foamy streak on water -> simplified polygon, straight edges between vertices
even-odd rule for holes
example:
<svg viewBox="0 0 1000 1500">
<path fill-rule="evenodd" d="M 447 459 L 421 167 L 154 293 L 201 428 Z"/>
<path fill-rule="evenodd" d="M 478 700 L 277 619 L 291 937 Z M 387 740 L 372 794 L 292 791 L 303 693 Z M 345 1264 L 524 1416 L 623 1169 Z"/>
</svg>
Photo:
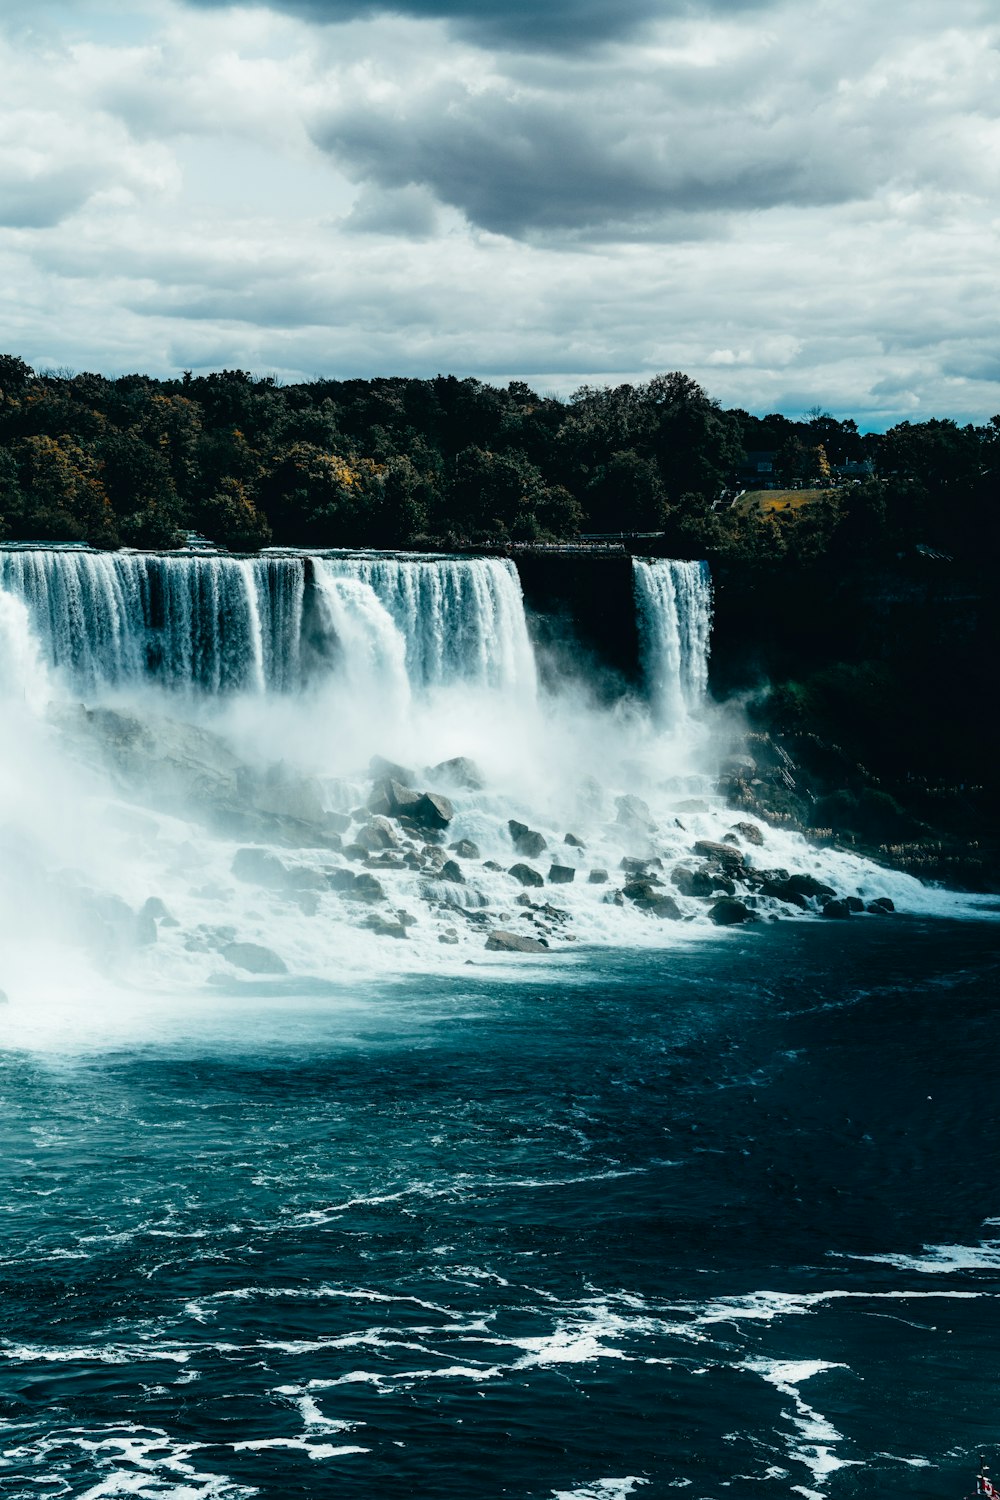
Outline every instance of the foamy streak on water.
<svg viewBox="0 0 1000 1500">
<path fill-rule="evenodd" d="M 0 552 L 0 586 L 24 601 L 50 664 L 69 672 L 76 686 L 85 691 L 150 682 L 173 689 L 196 689 L 213 694 L 234 691 L 287 690 L 298 686 L 304 581 L 303 563 L 295 559 L 240 559 L 218 556 L 95 553 L 86 551 L 26 549 Z"/>
<path fill-rule="evenodd" d="M 468 559 L 332 558 L 314 559 L 317 580 L 353 579 L 368 586 L 393 619 L 405 642 L 407 672 L 412 688 L 432 688 L 462 682 L 534 696 L 536 689 L 535 662 L 527 630 L 519 579 L 514 565 L 509 560 L 481 558 Z"/>
<path fill-rule="evenodd" d="M 663 559 L 645 560 L 633 558 L 633 579 L 644 673 L 653 714 L 661 725 L 674 725 L 698 709 L 704 697 L 708 680 L 708 661 L 712 614 L 711 576 L 706 562 Z"/>
</svg>

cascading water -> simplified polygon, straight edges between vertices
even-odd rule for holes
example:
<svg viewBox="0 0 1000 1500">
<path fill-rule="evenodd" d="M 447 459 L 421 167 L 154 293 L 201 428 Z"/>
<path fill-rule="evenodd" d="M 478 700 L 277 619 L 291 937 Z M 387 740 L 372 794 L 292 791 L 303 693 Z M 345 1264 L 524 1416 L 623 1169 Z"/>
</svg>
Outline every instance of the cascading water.
<svg viewBox="0 0 1000 1500">
<path fill-rule="evenodd" d="M 406 642 L 396 623 L 368 583 L 332 571 L 322 559 L 313 561 L 314 580 L 323 629 L 337 644 L 336 670 L 347 693 L 376 695 L 393 710 L 401 712 L 410 701 L 410 683 L 407 675 Z"/>
<path fill-rule="evenodd" d="M 633 559 L 633 580 L 638 616 L 643 668 L 652 711 L 659 724 L 671 728 L 698 710 L 706 696 L 712 612 L 712 595 L 710 571 L 706 562 L 663 559 L 647 560 Z"/>
<path fill-rule="evenodd" d="M 51 665 L 66 671 L 83 692 L 150 682 L 173 689 L 197 689 L 211 694 L 241 690 L 288 689 L 298 685 L 303 589 L 303 567 L 297 560 L 92 553 L 85 550 L 23 549 L 0 552 L 0 587 L 23 600 Z"/>
<path fill-rule="evenodd" d="M 395 623 L 404 640 L 409 680 L 414 689 L 445 686 L 460 682 L 533 696 L 536 689 L 535 663 L 525 620 L 520 583 L 513 563 L 498 559 L 416 559 L 351 557 L 316 560 L 317 577 L 353 579 L 368 586 Z"/>
</svg>

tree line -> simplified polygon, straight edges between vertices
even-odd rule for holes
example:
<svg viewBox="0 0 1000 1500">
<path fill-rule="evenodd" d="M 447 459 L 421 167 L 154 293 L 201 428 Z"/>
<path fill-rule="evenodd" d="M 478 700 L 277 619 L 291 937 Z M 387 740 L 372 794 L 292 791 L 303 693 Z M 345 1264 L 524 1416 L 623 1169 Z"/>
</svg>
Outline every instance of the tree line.
<svg viewBox="0 0 1000 1500">
<path fill-rule="evenodd" d="M 15 355 L 0 356 L 0 540 L 83 541 L 99 547 L 171 548 L 191 529 L 235 551 L 254 551 L 265 545 L 453 548 L 571 540 L 583 533 L 661 532 L 664 547 L 681 553 L 751 559 L 890 552 L 917 542 L 973 556 L 994 521 L 1000 450 L 1000 417 L 980 427 L 938 420 L 899 424 L 884 434 L 860 434 L 855 423 L 816 410 L 801 420 L 722 409 L 693 379 L 676 371 L 633 386 L 583 387 L 567 400 L 537 394 L 521 381 L 502 388 L 449 375 L 428 379 L 317 380 L 288 386 L 238 370 L 161 381 L 137 374 L 110 379 L 95 374 L 37 373 Z M 745 514 L 729 503 L 740 484 L 747 453 L 772 452 L 776 476 L 787 484 L 831 487 L 820 502 L 778 515 Z M 847 464 L 864 465 L 864 481 L 836 485 L 836 475 Z"/>
</svg>

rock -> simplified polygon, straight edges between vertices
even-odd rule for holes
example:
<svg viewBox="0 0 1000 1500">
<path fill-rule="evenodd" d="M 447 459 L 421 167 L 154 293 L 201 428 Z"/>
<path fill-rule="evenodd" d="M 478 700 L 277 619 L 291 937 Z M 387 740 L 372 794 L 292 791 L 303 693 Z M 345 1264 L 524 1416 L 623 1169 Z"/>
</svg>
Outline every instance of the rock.
<svg viewBox="0 0 1000 1500">
<path fill-rule="evenodd" d="M 448 846 L 459 858 L 468 859 L 479 859 L 481 856 L 479 848 L 472 840 L 462 838 Z"/>
<path fill-rule="evenodd" d="M 399 922 L 405 927 L 409 927 L 418 925 L 418 918 L 404 909 L 397 909 L 396 915 Z"/>
<path fill-rule="evenodd" d="M 623 888 L 622 894 L 640 909 L 650 914 L 664 919 L 679 920 L 683 916 L 673 897 L 666 894 L 648 879 L 637 879 L 627 883 Z"/>
<path fill-rule="evenodd" d="M 717 888 L 719 878 L 702 869 L 694 871 L 686 866 L 678 865 L 671 872 L 671 882 L 684 896 L 703 898 L 712 895 Z"/>
<path fill-rule="evenodd" d="M 251 808 L 254 812 L 300 823 L 322 826 L 327 820 L 323 787 L 317 779 L 298 773 L 282 761 L 260 772 L 241 766 L 238 778 L 240 799 L 244 806 Z"/>
<path fill-rule="evenodd" d="M 454 930 L 438 933 L 438 940 L 439 944 L 450 945 L 458 945 L 459 941 L 459 937 Z"/>
<path fill-rule="evenodd" d="M 589 872 L 588 879 L 588 883 L 593 884 L 605 884 L 608 880 L 608 870 L 600 868 L 594 868 Z"/>
<path fill-rule="evenodd" d="M 625 898 L 621 890 L 608 891 L 602 899 L 603 904 L 609 904 L 621 907 L 625 906 Z"/>
<path fill-rule="evenodd" d="M 440 871 L 439 878 L 443 880 L 458 884 L 465 884 L 465 875 L 456 860 L 446 860 L 442 866 Z"/>
<path fill-rule="evenodd" d="M 758 847 L 764 845 L 764 837 L 759 825 L 743 821 L 734 825 L 734 831 L 741 836 L 746 843 Z"/>
<path fill-rule="evenodd" d="M 647 878 L 636 878 L 626 883 L 623 887 L 623 895 L 634 902 L 650 901 L 656 898 L 659 893 L 656 882 Z"/>
<path fill-rule="evenodd" d="M 370 852 L 401 848 L 400 841 L 392 824 L 385 815 L 373 815 L 357 835 L 355 841 Z"/>
<path fill-rule="evenodd" d="M 472 760 L 463 755 L 440 763 L 427 771 L 428 780 L 444 780 L 456 786 L 471 790 L 482 790 L 485 785 L 485 779 L 481 771 Z"/>
<path fill-rule="evenodd" d="M 344 846 L 342 851 L 345 857 L 350 860 L 356 862 L 365 860 L 368 853 L 364 846 L 358 843 L 352 843 Z"/>
<path fill-rule="evenodd" d="M 791 886 L 787 878 L 783 880 L 765 880 L 759 887 L 761 894 L 772 897 L 805 910 L 809 909 L 809 904 L 806 898 L 802 893 Z"/>
<path fill-rule="evenodd" d="M 548 876 L 549 883 L 568 884 L 573 882 L 575 878 L 575 868 L 556 864 L 551 864 Z"/>
<path fill-rule="evenodd" d="M 713 859 L 719 862 L 726 870 L 733 870 L 740 869 L 745 864 L 743 854 L 731 845 L 703 839 L 696 841 L 693 847 L 695 853 L 707 859 Z"/>
<path fill-rule="evenodd" d="M 438 793 L 426 792 L 420 797 L 416 806 L 408 810 L 409 818 L 424 827 L 432 829 L 445 829 L 454 817 L 454 808 L 449 799 Z"/>
<path fill-rule="evenodd" d="M 822 908 L 822 915 L 827 918 L 842 920 L 851 917 L 851 909 L 845 899 L 834 898 L 826 901 Z"/>
<path fill-rule="evenodd" d="M 381 883 L 374 875 L 362 873 L 356 876 L 353 888 L 348 893 L 351 898 L 371 903 L 385 899 L 385 892 Z"/>
<path fill-rule="evenodd" d="M 508 873 L 516 879 L 523 887 L 544 887 L 544 878 L 538 871 L 523 863 L 518 863 L 508 869 Z"/>
<path fill-rule="evenodd" d="M 625 855 L 620 862 L 620 868 L 627 873 L 640 877 L 648 876 L 652 868 L 663 869 L 662 860 L 655 856 L 642 859 Z"/>
<path fill-rule="evenodd" d="M 794 874 L 788 877 L 787 885 L 790 890 L 810 898 L 818 898 L 823 896 L 832 897 L 836 894 L 832 888 L 810 875 L 806 874 Z"/>
<path fill-rule="evenodd" d="M 378 936 L 391 937 L 397 939 L 408 939 L 407 926 L 401 922 L 373 913 L 365 919 L 361 925 Z"/>
<path fill-rule="evenodd" d="M 486 944 L 487 950 L 496 951 L 534 953 L 546 953 L 547 945 L 538 939 L 497 929 L 489 934 Z"/>
<path fill-rule="evenodd" d="M 325 871 L 325 875 L 328 886 L 334 890 L 343 892 L 352 891 L 358 878 L 354 871 L 343 868 L 333 868 Z"/>
<path fill-rule="evenodd" d="M 848 895 L 844 899 L 849 911 L 853 914 L 864 912 L 864 903 L 859 897 Z"/>
<path fill-rule="evenodd" d="M 375 781 L 391 780 L 404 787 L 411 787 L 415 778 L 411 770 L 377 755 L 373 755 L 369 763 L 369 776 Z"/>
<path fill-rule="evenodd" d="M 634 795 L 629 794 L 615 798 L 618 823 L 648 832 L 655 832 L 657 827 L 647 803 Z"/>
<path fill-rule="evenodd" d="M 240 848 L 234 857 L 231 868 L 233 874 L 238 880 L 272 889 L 280 889 L 286 887 L 287 869 L 282 860 L 268 850 L 256 847 Z"/>
<path fill-rule="evenodd" d="M 890 914 L 896 911 L 893 901 L 887 897 L 879 897 L 872 900 L 868 905 L 866 910 L 871 913 Z"/>
<path fill-rule="evenodd" d="M 567 833 L 563 841 L 567 846 L 584 850 L 586 846 L 583 840 L 571 833 Z"/>
<path fill-rule="evenodd" d="M 530 858 L 537 857 L 547 848 L 547 842 L 542 834 L 511 818 L 508 822 L 508 827 L 516 852 Z"/>
<path fill-rule="evenodd" d="M 324 872 L 316 870 L 310 867 L 300 865 L 291 867 L 286 870 L 285 883 L 286 889 L 295 892 L 318 892 L 326 890 L 329 884 L 328 877 Z"/>
<path fill-rule="evenodd" d="M 502 866 L 494 860 L 486 860 L 483 865 L 484 870 L 487 870 L 496 873 L 502 872 Z"/>
<path fill-rule="evenodd" d="M 709 910 L 708 916 L 717 925 L 731 925 L 744 923 L 752 919 L 752 914 L 743 901 L 727 896 L 723 896 L 716 901 Z"/>
<path fill-rule="evenodd" d="M 179 925 L 170 913 L 162 899 L 158 897 L 150 897 L 145 902 L 139 913 L 140 919 L 150 919 L 154 921 L 162 921 L 165 925 L 172 926 Z"/>
<path fill-rule="evenodd" d="M 221 956 L 234 966 L 254 974 L 283 974 L 288 972 L 286 964 L 274 951 L 267 947 L 250 942 L 231 942 L 222 947 Z"/>
<path fill-rule="evenodd" d="M 421 795 L 410 788 L 404 783 L 392 777 L 383 777 L 376 782 L 367 802 L 367 810 L 377 816 L 397 818 L 405 814 L 410 815 L 421 799 Z"/>
</svg>

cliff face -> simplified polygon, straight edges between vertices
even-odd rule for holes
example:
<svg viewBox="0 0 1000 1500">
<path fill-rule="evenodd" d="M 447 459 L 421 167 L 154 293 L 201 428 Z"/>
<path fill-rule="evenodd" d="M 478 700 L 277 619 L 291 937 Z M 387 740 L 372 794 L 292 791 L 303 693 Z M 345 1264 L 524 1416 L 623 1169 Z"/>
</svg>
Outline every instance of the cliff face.
<svg viewBox="0 0 1000 1500">
<path fill-rule="evenodd" d="M 801 568 L 767 568 L 714 562 L 715 609 L 711 661 L 711 690 L 716 699 L 745 696 L 756 758 L 777 769 L 751 794 L 744 785 L 731 790 L 742 806 L 756 798 L 759 811 L 857 847 L 924 876 L 983 889 L 997 888 L 1000 852 L 989 835 L 999 812 L 992 693 L 1000 619 L 997 597 L 983 573 L 942 559 L 918 554 L 881 565 L 820 562 Z M 611 697 L 640 682 L 640 665 L 630 557 L 539 554 L 519 557 L 518 567 L 537 642 L 552 673 L 558 672 L 560 653 L 583 649 L 592 655 L 592 677 L 603 697 Z M 796 789 L 790 793 L 785 775 L 790 764 Z"/>
</svg>

